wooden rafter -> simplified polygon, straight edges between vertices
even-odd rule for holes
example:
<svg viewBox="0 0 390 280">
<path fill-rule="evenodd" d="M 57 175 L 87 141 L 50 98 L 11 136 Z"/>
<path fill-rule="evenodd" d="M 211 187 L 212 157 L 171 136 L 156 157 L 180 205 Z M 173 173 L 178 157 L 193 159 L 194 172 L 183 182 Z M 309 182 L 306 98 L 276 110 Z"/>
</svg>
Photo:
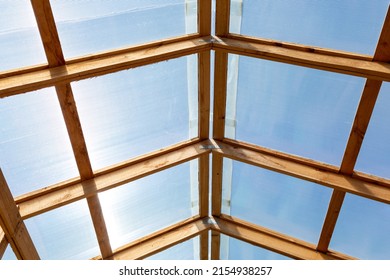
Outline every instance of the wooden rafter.
<svg viewBox="0 0 390 280">
<path fill-rule="evenodd" d="M 340 173 L 348 175 L 353 175 L 354 168 L 367 130 L 382 83 L 382 81 L 367 79 L 358 107 L 344 154 L 340 169 Z M 344 191 L 334 190 L 332 196 L 319 240 L 317 248 L 319 251 L 326 252 L 330 244 L 331 240 L 346 193 Z M 390 9 L 389 9 L 383 25 L 382 31 L 378 42 L 374 56 L 372 60 L 378 62 L 390 62 L 390 50 L 389 46 L 390 42 Z"/>
<path fill-rule="evenodd" d="M 5 235 L 13 250 L 18 259 L 36 260 L 40 259 L 37 251 L 30 236 L 24 223 L 21 217 L 10 190 L 2 172 L 0 168 L 0 226 L 3 230 Z"/>
<path fill-rule="evenodd" d="M 211 229 L 252 244 L 295 259 L 310 260 L 332 260 L 355 259 L 352 257 L 335 252 L 322 253 L 317 251 L 315 245 L 301 240 L 295 239 L 289 236 L 279 233 L 270 230 L 226 215 L 222 215 L 221 217 L 214 217 L 215 223 L 211 223 Z"/>
<path fill-rule="evenodd" d="M 216 141 L 220 149 L 213 149 L 213 156 L 218 155 L 274 171 L 332 188 L 386 203 L 390 203 L 390 188 L 380 185 L 360 180 L 347 175 L 340 174 L 322 170 L 286 159 L 275 156 L 262 153 L 261 150 L 257 151 L 247 149 L 238 145 L 234 146 L 220 141 Z"/>
</svg>

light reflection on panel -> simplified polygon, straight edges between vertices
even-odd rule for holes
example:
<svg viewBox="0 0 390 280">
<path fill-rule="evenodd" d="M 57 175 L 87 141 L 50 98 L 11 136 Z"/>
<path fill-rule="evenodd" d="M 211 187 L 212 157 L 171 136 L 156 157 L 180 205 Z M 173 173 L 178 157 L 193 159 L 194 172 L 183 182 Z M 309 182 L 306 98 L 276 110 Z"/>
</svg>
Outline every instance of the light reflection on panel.
<svg viewBox="0 0 390 280">
<path fill-rule="evenodd" d="M 390 228 L 390 205 L 349 194 L 347 194 L 342 207 L 330 245 L 331 249 L 362 259 L 379 259 L 390 260 L 390 242 L 389 238 Z"/>
<path fill-rule="evenodd" d="M 12 249 L 10 245 L 8 245 L 6 250 L 4 254 L 1 259 L 2 260 L 17 260 L 17 258 Z"/>
<path fill-rule="evenodd" d="M 144 236 L 184 220 L 199 213 L 192 213 L 191 209 L 193 204 L 197 203 L 197 198 L 191 198 L 190 177 L 190 162 L 179 165 L 132 182 L 114 189 L 99 194 L 105 220 L 111 244 L 114 250 L 119 247 Z M 199 186 L 193 186 L 196 190 Z"/>
<path fill-rule="evenodd" d="M 336 165 L 340 164 L 344 151 L 364 84 L 364 79 L 323 71 L 283 64 L 241 56 L 239 56 L 237 102 L 227 102 L 226 131 L 230 130 L 229 126 L 236 125 L 236 139 L 293 154 Z M 230 68 L 229 75 L 231 76 L 234 71 Z M 231 83 L 231 88 L 235 83 Z M 233 67 L 231 63 L 229 67 Z"/>
<path fill-rule="evenodd" d="M 331 190 L 327 188 L 305 181 L 236 161 L 233 161 L 232 174 L 231 195 L 229 198 L 229 185 L 224 184 L 223 189 L 223 204 L 230 204 L 230 215 L 247 221 L 315 244 L 318 240 L 326 213 L 331 194 Z M 224 167 L 227 163 L 228 159 L 224 159 Z M 226 208 L 222 208 L 225 214 Z"/>
<path fill-rule="evenodd" d="M 13 195 L 16 196 L 78 176 L 77 168 L 70 142 L 56 94 L 53 88 L 49 88 L 33 92 L 1 99 L 0 104 L 0 165 Z"/>
<path fill-rule="evenodd" d="M 158 40 L 191 33 L 197 32 L 197 0 L 135 0 L 129 1 L 125 0 L 111 1 L 99 0 L 91 1 L 87 0 L 71 1 L 67 1 L 51 0 L 52 7 L 64 53 L 66 57 L 73 57 L 116 48 Z"/>
<path fill-rule="evenodd" d="M 193 55 L 188 57 L 184 57 L 95 78 L 73 83 L 75 97 L 92 165 L 94 169 L 102 168 L 148 152 L 160 149 L 197 136 L 197 114 L 198 110 L 197 97 L 197 82 L 190 83 L 188 76 L 198 75 L 192 64 L 197 55 Z M 196 98 L 192 103 L 194 93 Z"/>
<path fill-rule="evenodd" d="M 220 245 L 224 244 L 227 248 L 221 248 L 221 260 L 292 260 L 287 257 L 273 252 L 265 249 L 237 239 L 221 234 L 221 239 L 227 239 L 227 242 L 222 241 Z M 227 251 L 227 255 L 225 254 Z"/>
<path fill-rule="evenodd" d="M 376 103 L 375 108 L 362 145 L 356 165 L 355 170 L 361 171 L 390 179 L 390 131 L 389 127 L 390 119 L 390 83 L 383 83 L 381 90 Z"/>
<path fill-rule="evenodd" d="M 145 259 L 148 260 L 198 260 L 200 259 L 199 254 L 199 237 L 196 237 L 178 244 L 167 249 L 163 251 L 149 257 Z"/>
<path fill-rule="evenodd" d="M 50 259 L 59 260 L 84 260 L 100 255 L 98 244 L 86 200 L 82 200 L 45 213 L 29 219 L 25 221 L 28 230 L 35 245 L 41 259 L 46 260 Z"/>
<path fill-rule="evenodd" d="M 347 1 L 331 0 L 323 1 L 301 0 L 290 1 L 280 0 L 243 0 L 243 6 L 233 4 L 241 0 L 232 0 L 232 15 L 239 13 L 242 15 L 242 23 L 241 34 L 315 46 L 337 49 L 353 52 L 356 52 L 373 55 L 387 10 L 389 4 L 388 0 L 381 0 L 369 1 L 363 0 Z"/>
<path fill-rule="evenodd" d="M 41 42 L 37 26 L 30 1 L 26 0 L 19 0 L 17 1 L 0 1 L 0 71 L 21 67 L 44 63 L 46 62 L 43 46 Z"/>
</svg>

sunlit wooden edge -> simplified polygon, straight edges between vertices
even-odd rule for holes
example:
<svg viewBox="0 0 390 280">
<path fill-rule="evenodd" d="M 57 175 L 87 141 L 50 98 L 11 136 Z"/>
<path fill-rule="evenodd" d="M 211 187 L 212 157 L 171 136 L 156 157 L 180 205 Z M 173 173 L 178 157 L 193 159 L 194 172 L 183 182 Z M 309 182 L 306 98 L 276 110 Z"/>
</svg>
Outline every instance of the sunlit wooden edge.
<svg viewBox="0 0 390 280">
<path fill-rule="evenodd" d="M 7 240 L 5 234 L 2 229 L 0 226 L 0 258 L 1 260 L 6 250 L 8 245 L 8 241 Z"/>
<path fill-rule="evenodd" d="M 336 252 L 330 251 L 326 253 L 318 252 L 315 245 L 292 237 L 242 220 L 237 218 L 225 215 L 221 215 L 220 217 L 214 217 L 215 222 L 211 224 L 211 229 L 218 232 L 243 241 L 294 259 L 309 260 L 352 260 L 356 258 L 349 256 Z"/>
<path fill-rule="evenodd" d="M 112 73 L 119 71 L 142 66 L 163 61 L 206 51 L 211 49 L 210 36 L 202 37 L 197 37 L 190 39 L 184 39 L 169 43 L 163 41 L 158 44 L 151 45 L 143 45 L 142 47 L 132 48 L 125 52 L 121 51 L 115 54 L 94 57 L 87 60 L 80 60 L 61 66 L 15 75 L 0 79 L 0 98 L 2 98 L 64 83 L 69 83 L 80 80 L 99 76 Z"/>
<path fill-rule="evenodd" d="M 325 186 L 382 202 L 389 204 L 390 202 L 390 188 L 374 183 L 361 180 L 348 175 L 339 174 L 334 172 L 328 171 L 314 167 L 285 158 L 278 157 L 277 155 L 263 153 L 261 149 L 257 150 L 250 150 L 245 147 L 238 144 L 233 145 L 229 143 L 219 141 L 215 141 L 219 148 L 220 149 L 213 149 L 213 155 L 215 154 L 235 160 L 267 169 L 319 184 Z"/>
<path fill-rule="evenodd" d="M 217 37 L 213 37 L 212 49 L 218 51 L 223 51 L 229 53 L 247 56 L 306 67 L 333 72 L 350 75 L 385 81 L 390 81 L 390 63 L 368 61 L 363 59 L 336 56 L 324 53 L 317 53 L 309 51 L 301 49 L 294 49 L 273 45 L 263 43 L 261 40 L 257 41 L 254 38 L 251 42 L 223 37 Z M 307 47 L 308 50 L 312 48 Z"/>
<path fill-rule="evenodd" d="M 24 196 L 22 201 L 18 201 L 19 210 L 23 220 L 82 199 L 113 188 L 166 169 L 197 158 L 211 152 L 207 148 L 210 144 L 209 140 L 200 142 L 198 141 L 184 147 L 177 147 L 168 152 L 164 150 L 162 153 L 153 153 L 153 156 L 147 155 L 142 162 L 139 158 L 131 164 L 127 163 L 120 168 L 116 165 L 109 173 L 106 169 L 104 173 L 97 175 L 94 178 L 69 185 L 63 188 L 59 186 L 49 192 L 44 192 L 39 196 L 36 192 L 33 197 Z"/>
</svg>

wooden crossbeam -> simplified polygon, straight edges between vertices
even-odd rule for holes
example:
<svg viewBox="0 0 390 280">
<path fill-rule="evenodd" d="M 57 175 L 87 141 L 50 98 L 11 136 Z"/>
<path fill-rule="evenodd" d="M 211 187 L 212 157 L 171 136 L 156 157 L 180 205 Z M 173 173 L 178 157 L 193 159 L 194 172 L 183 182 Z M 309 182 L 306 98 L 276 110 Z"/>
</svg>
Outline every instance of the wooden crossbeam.
<svg viewBox="0 0 390 280">
<path fill-rule="evenodd" d="M 203 233 L 207 233 L 210 226 L 209 223 L 210 219 L 208 217 L 204 218 L 192 218 L 188 220 L 172 226 L 153 234 L 133 242 L 118 249 L 114 253 L 109 259 L 114 260 L 132 260 L 143 259 L 192 238 Z M 97 257 L 93 259 L 101 259 Z"/>
<path fill-rule="evenodd" d="M 208 50 L 210 50 L 210 39 L 208 36 L 166 44 L 161 43 L 158 45 L 154 44 L 148 45 L 144 48 L 137 47 L 124 52 L 120 52 L 111 56 L 93 57 L 89 60 L 82 60 L 73 62 L 66 65 L 25 73 L 20 75 L 10 76 L 0 80 L 0 98 L 56 85 L 103 75 L 115 72 L 145 65 L 196 53 Z"/>
<path fill-rule="evenodd" d="M 198 0 L 198 33 L 202 36 L 209 36 L 211 33 L 211 20 L 212 14 L 211 7 L 212 5 L 211 0 Z"/>
<path fill-rule="evenodd" d="M 365 135 L 367 130 L 382 83 L 382 81 L 367 79 L 354 120 L 348 141 L 344 154 L 340 169 L 340 173 L 348 175 L 352 175 L 363 141 Z M 317 248 L 319 251 L 326 252 L 329 246 L 346 193 L 339 190 L 334 190 L 332 196 L 327 213 L 320 237 Z M 382 62 L 390 62 L 390 50 L 389 46 L 390 42 L 390 8 L 387 13 L 373 59 L 373 61 Z"/>
<path fill-rule="evenodd" d="M 311 52 L 309 47 L 307 47 L 308 51 L 286 48 L 279 46 L 265 44 L 260 41 L 257 43 L 253 42 L 249 42 L 223 37 L 214 37 L 212 48 L 217 51 L 221 51 L 263 59 L 280 62 L 322 70 L 368 78 L 376 80 L 390 81 L 390 63 L 370 61 L 359 59 L 344 57 L 337 57 L 320 53 Z"/>
<path fill-rule="evenodd" d="M 234 146 L 217 140 L 216 142 L 220 149 L 213 149 L 213 156 L 218 155 L 274 171 L 329 187 L 338 190 L 347 192 L 389 204 L 390 202 L 390 188 L 377 184 L 363 181 L 350 176 L 319 169 L 300 163 L 273 155 L 266 154 L 261 152 L 247 149 L 238 145 Z"/>
<path fill-rule="evenodd" d="M 85 198 L 90 197 L 96 194 L 144 177 L 191 160 L 197 158 L 202 155 L 211 153 L 209 149 L 203 148 L 211 144 L 208 140 L 201 142 L 196 142 L 189 146 L 166 153 L 165 151 L 158 153 L 154 153 L 153 157 L 145 160 L 140 160 L 131 165 L 120 168 L 114 166 L 112 171 L 105 170 L 105 171 L 91 179 L 73 184 L 63 188 L 58 187 L 50 192 L 44 192 L 40 195 L 34 194 L 31 198 L 24 196 L 22 201 L 18 202 L 22 218 L 26 219 L 76 201 Z"/>
<path fill-rule="evenodd" d="M 272 231 L 266 228 L 255 225 L 229 216 L 223 215 L 220 217 L 214 217 L 215 223 L 211 224 L 211 229 L 235 238 L 286 256 L 294 259 L 309 260 L 336 260 L 355 259 L 352 257 L 335 252 L 322 253 L 317 251 L 314 244 L 311 244 L 277 232 Z"/>
<path fill-rule="evenodd" d="M 5 235 L 13 250 L 18 259 L 38 260 L 40 259 L 37 251 L 30 236 L 24 223 L 21 217 L 10 190 L 2 172 L 0 168 L 0 226 L 3 230 Z"/>
</svg>

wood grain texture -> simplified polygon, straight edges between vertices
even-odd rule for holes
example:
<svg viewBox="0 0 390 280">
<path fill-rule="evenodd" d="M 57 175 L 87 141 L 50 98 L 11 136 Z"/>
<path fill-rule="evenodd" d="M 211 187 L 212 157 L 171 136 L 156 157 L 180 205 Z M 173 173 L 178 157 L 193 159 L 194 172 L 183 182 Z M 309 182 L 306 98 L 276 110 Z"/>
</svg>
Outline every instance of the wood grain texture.
<svg viewBox="0 0 390 280">
<path fill-rule="evenodd" d="M 201 140 L 205 140 L 209 138 L 210 124 L 210 63 L 210 51 L 206 51 L 198 54 L 198 98 L 199 108 L 198 112 L 199 126 L 198 124 L 199 137 Z"/>
<path fill-rule="evenodd" d="M 230 10 L 230 0 L 217 0 L 216 3 L 216 23 L 215 32 L 217 36 L 227 36 L 229 33 Z"/>
<path fill-rule="evenodd" d="M 0 260 L 1 260 L 7 248 L 8 244 L 8 242 L 6 238 L 5 234 L 0 226 Z"/>
<path fill-rule="evenodd" d="M 228 64 L 228 54 L 224 52 L 215 51 L 214 82 L 214 97 L 213 120 L 213 139 L 217 139 L 220 140 L 224 138 L 225 130 L 226 101 L 227 86 Z"/>
<path fill-rule="evenodd" d="M 211 18 L 212 14 L 211 11 L 212 1 L 210 0 L 198 0 L 198 33 L 202 36 L 207 36 L 211 35 Z"/>
</svg>

